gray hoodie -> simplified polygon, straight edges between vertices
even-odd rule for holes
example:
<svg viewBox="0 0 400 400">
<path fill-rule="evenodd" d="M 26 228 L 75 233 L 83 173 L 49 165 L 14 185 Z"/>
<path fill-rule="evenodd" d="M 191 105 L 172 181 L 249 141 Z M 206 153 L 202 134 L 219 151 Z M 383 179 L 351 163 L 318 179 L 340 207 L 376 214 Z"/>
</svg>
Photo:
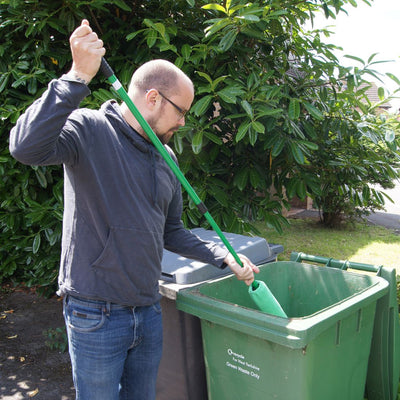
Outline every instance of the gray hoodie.
<svg viewBox="0 0 400 400">
<path fill-rule="evenodd" d="M 180 183 L 152 144 L 148 142 L 128 125 L 120 113 L 118 104 L 114 101 L 105 102 L 100 110 L 79 109 L 79 104 L 90 92 L 87 86 L 65 76 L 51 82 L 42 97 L 34 102 L 20 118 L 10 134 L 10 152 L 20 162 L 32 165 L 64 164 L 64 210 L 61 260 L 59 278 L 59 295 L 67 293 L 97 300 L 104 300 L 132 306 L 150 305 L 159 299 L 158 286 L 163 248 L 220 267 L 228 252 L 213 243 L 204 242 L 184 228 L 181 220 L 182 198 Z M 166 146 L 172 157 L 177 160 L 171 149 Z"/>
</svg>

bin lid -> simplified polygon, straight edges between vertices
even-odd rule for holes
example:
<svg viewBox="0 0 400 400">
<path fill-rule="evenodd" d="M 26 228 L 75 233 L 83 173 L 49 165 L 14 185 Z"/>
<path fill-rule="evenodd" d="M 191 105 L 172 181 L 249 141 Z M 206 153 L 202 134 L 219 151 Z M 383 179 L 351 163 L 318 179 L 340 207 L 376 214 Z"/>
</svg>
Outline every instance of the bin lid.
<svg viewBox="0 0 400 400">
<path fill-rule="evenodd" d="M 212 265 L 186 258 L 164 249 L 162 265 L 161 279 L 180 284 L 189 284 L 196 283 L 226 275 L 232 272 L 229 268 L 220 269 Z M 260 237 L 252 237 L 231 233 L 223 233 L 236 252 L 243 254 L 250 258 L 254 264 L 263 264 L 267 262 L 275 261 L 278 252 L 283 252 L 283 247 L 279 245 L 269 245 L 265 239 Z M 196 228 L 191 231 L 201 239 L 207 241 L 212 241 L 221 246 L 224 246 L 222 241 L 215 231 L 200 228 Z"/>
</svg>

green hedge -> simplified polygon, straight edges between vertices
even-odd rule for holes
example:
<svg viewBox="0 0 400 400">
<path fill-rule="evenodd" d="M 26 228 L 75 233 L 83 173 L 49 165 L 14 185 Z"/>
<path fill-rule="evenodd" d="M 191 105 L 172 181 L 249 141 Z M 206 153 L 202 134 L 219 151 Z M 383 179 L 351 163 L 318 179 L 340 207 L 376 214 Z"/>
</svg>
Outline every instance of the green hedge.
<svg viewBox="0 0 400 400">
<path fill-rule="evenodd" d="M 358 148 L 354 147 L 349 168 L 356 172 L 342 179 L 339 195 L 354 207 L 379 206 L 379 197 L 365 189 L 365 182 L 381 180 L 388 184 L 397 175 L 395 153 L 397 148 L 394 122 L 377 120 L 360 126 L 362 115 L 353 109 L 360 103 L 365 112 L 372 115 L 374 106 L 362 106 L 363 94 L 353 89 L 371 70 L 373 59 L 356 70 L 341 67 L 332 52 L 332 46 L 324 45 L 322 32 L 304 33 L 301 26 L 320 8 L 331 18 L 352 0 L 301 1 L 295 0 L 258 2 L 226 1 L 209 4 L 205 1 L 179 0 L 108 1 L 104 0 L 80 1 L 9 0 L 0 2 L 1 43 L 0 48 L 0 112 L 2 123 L 0 130 L 0 279 L 11 277 L 30 285 L 44 285 L 53 290 L 58 266 L 62 212 L 62 167 L 32 167 L 21 165 L 11 158 L 8 151 L 8 135 L 17 118 L 45 89 L 49 81 L 68 71 L 71 61 L 68 38 L 83 18 L 87 18 L 106 45 L 108 61 L 125 87 L 133 71 L 146 60 L 165 57 L 178 65 L 194 80 L 196 97 L 185 127 L 175 135 L 173 144 L 183 171 L 220 226 L 225 230 L 242 233 L 252 230 L 251 220 L 263 220 L 269 227 L 279 230 L 287 221 L 282 216 L 282 206 L 288 206 L 287 198 L 312 196 L 324 206 L 324 188 L 338 186 L 335 180 L 342 169 L 340 162 L 325 143 L 334 143 L 336 152 L 342 157 L 349 142 L 362 144 L 363 150 L 357 159 Z M 94 108 L 114 95 L 100 75 L 91 84 L 92 94 L 81 105 Z M 184 195 L 184 221 L 187 226 L 207 225 L 192 202 Z M 362 167 L 364 160 L 373 154 L 375 163 L 384 166 L 373 176 L 374 165 Z M 387 167 L 389 157 L 376 157 L 389 151 L 392 168 Z M 344 79 L 348 83 L 338 91 Z M 360 187 L 365 196 L 359 198 Z M 348 196 L 350 189 L 357 195 Z M 320 174 L 320 169 L 331 173 Z"/>
</svg>

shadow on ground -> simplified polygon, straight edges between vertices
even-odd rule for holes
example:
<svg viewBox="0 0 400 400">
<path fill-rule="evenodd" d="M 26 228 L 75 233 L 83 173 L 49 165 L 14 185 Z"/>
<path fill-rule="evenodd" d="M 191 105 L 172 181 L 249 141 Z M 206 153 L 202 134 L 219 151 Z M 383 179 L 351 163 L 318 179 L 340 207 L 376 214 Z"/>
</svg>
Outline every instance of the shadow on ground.
<svg viewBox="0 0 400 400">
<path fill-rule="evenodd" d="M 39 296 L 31 291 L 3 286 L 0 290 L 0 399 L 5 400 L 20 400 L 27 399 L 50 400 L 75 400 L 75 391 L 73 387 L 68 351 L 63 353 L 57 350 L 53 350 L 45 343 L 49 340 L 48 331 L 54 332 L 56 328 L 62 327 L 64 323 L 62 313 L 62 302 L 56 297 L 49 299 Z"/>
</svg>

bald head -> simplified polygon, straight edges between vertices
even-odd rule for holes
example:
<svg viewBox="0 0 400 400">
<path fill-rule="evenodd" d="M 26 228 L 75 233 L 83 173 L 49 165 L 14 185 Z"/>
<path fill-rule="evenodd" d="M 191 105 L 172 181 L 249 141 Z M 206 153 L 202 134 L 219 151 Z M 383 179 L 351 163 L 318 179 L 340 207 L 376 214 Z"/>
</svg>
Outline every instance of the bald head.
<svg viewBox="0 0 400 400">
<path fill-rule="evenodd" d="M 143 118 L 145 119 L 163 144 L 167 143 L 173 135 L 180 127 L 185 125 L 185 114 L 190 108 L 194 98 L 194 87 L 192 82 L 186 74 L 173 64 L 165 60 L 158 59 L 147 62 L 137 69 L 133 74 L 129 88 L 128 94 Z M 122 115 L 129 125 L 130 125 L 141 135 L 150 141 L 143 129 L 141 125 L 136 119 L 124 101 L 121 105 Z"/>
<path fill-rule="evenodd" d="M 129 96 L 133 99 L 137 94 L 142 94 L 148 90 L 154 88 L 168 95 L 178 94 L 182 83 L 193 87 L 193 84 L 188 76 L 171 62 L 161 59 L 157 59 L 147 62 L 137 69 L 133 75 L 131 81 L 129 88 Z"/>
</svg>

